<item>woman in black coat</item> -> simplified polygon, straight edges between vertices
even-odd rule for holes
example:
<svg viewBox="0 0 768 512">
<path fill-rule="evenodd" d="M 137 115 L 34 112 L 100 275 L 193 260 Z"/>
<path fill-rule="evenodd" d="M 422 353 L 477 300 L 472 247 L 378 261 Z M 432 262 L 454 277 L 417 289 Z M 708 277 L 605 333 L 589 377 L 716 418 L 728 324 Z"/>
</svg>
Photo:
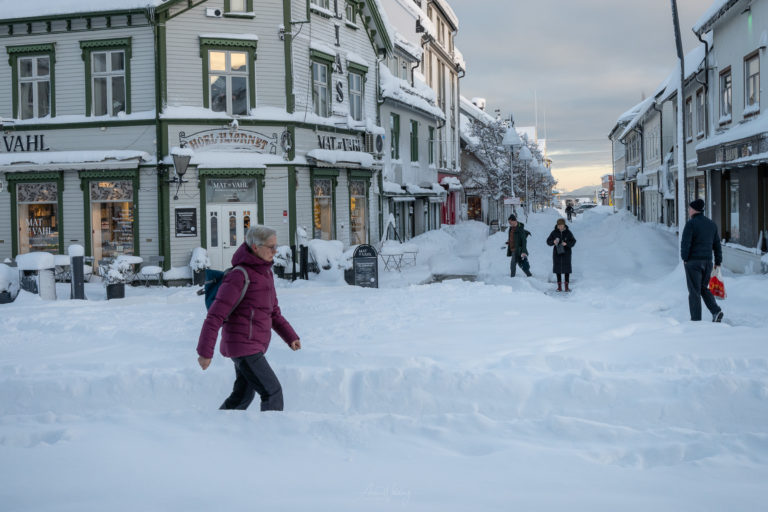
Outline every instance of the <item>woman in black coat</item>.
<svg viewBox="0 0 768 512">
<path fill-rule="evenodd" d="M 569 275 L 572 271 L 571 260 L 571 249 L 577 241 L 569 229 L 564 219 L 560 218 L 557 222 L 555 228 L 551 233 L 547 239 L 547 244 L 553 247 L 553 272 L 557 275 L 558 292 L 563 291 L 562 284 L 562 273 L 565 277 L 565 291 L 569 293 Z"/>
</svg>

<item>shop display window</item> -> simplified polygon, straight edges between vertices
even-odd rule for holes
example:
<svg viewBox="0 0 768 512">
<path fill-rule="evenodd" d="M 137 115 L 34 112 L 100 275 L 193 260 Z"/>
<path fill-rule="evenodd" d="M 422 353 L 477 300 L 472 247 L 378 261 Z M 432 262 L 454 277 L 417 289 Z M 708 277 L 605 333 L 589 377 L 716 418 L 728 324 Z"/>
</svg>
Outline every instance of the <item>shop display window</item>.
<svg viewBox="0 0 768 512">
<path fill-rule="evenodd" d="M 17 202 L 19 245 L 19 254 L 39 251 L 55 253 L 59 252 L 59 223 L 58 200 L 58 188 L 55 182 L 46 183 L 17 183 Z"/>
<path fill-rule="evenodd" d="M 367 229 L 366 186 L 366 182 L 362 180 L 352 180 L 350 183 L 350 225 L 351 245 L 363 244 L 367 243 Z"/>
<path fill-rule="evenodd" d="M 114 257 L 122 254 L 132 255 L 134 250 L 133 185 L 132 181 L 93 181 L 90 185 L 90 192 L 93 254 L 96 260 Z"/>
<path fill-rule="evenodd" d="M 313 214 L 314 238 L 325 240 L 333 240 L 333 181 L 330 179 L 315 179 L 313 183 Z"/>
</svg>

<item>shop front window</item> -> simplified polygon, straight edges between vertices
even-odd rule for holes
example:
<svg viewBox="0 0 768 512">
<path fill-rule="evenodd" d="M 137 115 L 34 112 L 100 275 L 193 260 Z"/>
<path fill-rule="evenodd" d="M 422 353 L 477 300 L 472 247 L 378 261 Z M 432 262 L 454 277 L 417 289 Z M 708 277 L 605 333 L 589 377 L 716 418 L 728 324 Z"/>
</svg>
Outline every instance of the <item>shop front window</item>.
<svg viewBox="0 0 768 512">
<path fill-rule="evenodd" d="M 366 182 L 362 180 L 354 180 L 350 182 L 350 213 L 351 245 L 363 244 L 367 243 L 367 226 L 366 220 L 367 216 L 366 207 Z"/>
<path fill-rule="evenodd" d="M 478 196 L 470 196 L 467 198 L 468 214 L 468 219 L 473 220 L 480 221 L 482 217 L 482 213 L 481 198 Z"/>
<path fill-rule="evenodd" d="M 90 192 L 93 254 L 95 259 L 110 258 L 123 254 L 132 255 L 134 250 L 133 189 L 133 181 L 93 181 L 90 185 Z"/>
<path fill-rule="evenodd" d="M 40 252 L 58 253 L 59 249 L 59 231 L 58 192 L 56 182 L 50 183 L 21 183 L 17 185 L 17 196 L 19 244 L 19 253 Z"/>
<path fill-rule="evenodd" d="M 315 179 L 313 183 L 313 218 L 314 232 L 313 237 L 317 239 L 328 240 L 333 240 L 333 181 L 330 179 Z"/>
</svg>

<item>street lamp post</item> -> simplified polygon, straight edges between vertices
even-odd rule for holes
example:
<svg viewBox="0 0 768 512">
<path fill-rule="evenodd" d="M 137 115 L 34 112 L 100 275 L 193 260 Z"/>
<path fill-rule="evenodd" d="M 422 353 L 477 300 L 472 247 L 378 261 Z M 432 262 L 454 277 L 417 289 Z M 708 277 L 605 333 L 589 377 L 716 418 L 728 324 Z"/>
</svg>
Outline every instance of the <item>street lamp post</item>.
<svg viewBox="0 0 768 512">
<path fill-rule="evenodd" d="M 529 164 L 533 158 L 531 153 L 527 146 L 528 145 L 523 145 L 518 155 L 518 159 L 524 163 L 525 169 L 525 199 L 526 203 L 525 207 L 526 217 L 526 222 L 529 209 L 529 205 L 528 176 L 528 170 Z"/>
<path fill-rule="evenodd" d="M 515 154 L 520 151 L 522 147 L 524 147 L 522 140 L 514 127 L 514 121 L 511 115 L 510 118 L 510 122 L 501 144 L 508 149 L 510 153 L 510 181 L 511 197 L 516 198 L 514 186 L 514 164 Z M 514 210 L 514 205 L 512 205 L 512 206 Z"/>
</svg>

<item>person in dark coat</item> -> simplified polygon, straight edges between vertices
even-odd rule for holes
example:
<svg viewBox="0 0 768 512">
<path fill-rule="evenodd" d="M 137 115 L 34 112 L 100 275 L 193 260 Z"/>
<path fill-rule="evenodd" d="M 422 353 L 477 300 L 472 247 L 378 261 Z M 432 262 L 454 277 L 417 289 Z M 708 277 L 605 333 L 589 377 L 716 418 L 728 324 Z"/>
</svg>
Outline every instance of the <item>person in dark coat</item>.
<svg viewBox="0 0 768 512">
<path fill-rule="evenodd" d="M 563 291 L 562 284 L 562 277 L 564 274 L 565 286 L 564 291 L 569 293 L 569 276 L 572 271 L 571 254 L 572 248 L 575 244 L 576 240 L 563 218 L 557 220 L 556 225 L 546 241 L 547 244 L 553 247 L 553 271 L 557 277 L 557 292 Z"/>
<path fill-rule="evenodd" d="M 723 313 L 709 289 L 709 282 L 713 268 L 712 256 L 714 252 L 714 268 L 718 268 L 722 262 L 722 252 L 717 225 L 711 220 L 703 215 L 704 203 L 703 199 L 696 199 L 689 204 L 688 212 L 690 218 L 685 224 L 681 239 L 681 257 L 684 263 L 689 299 L 689 308 L 691 321 L 700 321 L 702 317 L 701 303 L 702 299 L 713 317 L 713 322 L 720 322 L 723 317 Z"/>
<path fill-rule="evenodd" d="M 567 215 L 567 220 L 570 221 L 572 220 L 572 216 L 574 212 L 574 209 L 572 204 L 568 204 L 566 207 L 565 211 Z"/>
<path fill-rule="evenodd" d="M 509 225 L 507 247 L 507 256 L 511 257 L 510 269 L 511 277 L 515 277 L 518 264 L 527 277 L 531 277 L 530 266 L 528 259 L 527 238 L 530 234 L 524 227 L 523 223 L 518 222 L 515 215 L 511 214 L 508 218 Z"/>
<path fill-rule="evenodd" d="M 265 226 L 253 226 L 246 232 L 246 241 L 237 250 L 232 259 L 232 265 L 244 268 L 249 276 L 250 283 L 241 302 L 235 307 L 245 284 L 245 275 L 239 271 L 229 271 L 224 277 L 202 327 L 197 347 L 198 363 L 204 371 L 211 363 L 219 330 L 222 329 L 220 351 L 222 355 L 233 360 L 236 378 L 232 392 L 219 409 L 246 410 L 257 393 L 261 396 L 261 411 L 274 410 L 283 411 L 283 397 L 280 382 L 265 358 L 270 342 L 273 328 L 293 351 L 301 349 L 301 343 L 298 335 L 282 315 L 278 304 L 271 267 L 277 247 L 276 231 Z"/>
</svg>

